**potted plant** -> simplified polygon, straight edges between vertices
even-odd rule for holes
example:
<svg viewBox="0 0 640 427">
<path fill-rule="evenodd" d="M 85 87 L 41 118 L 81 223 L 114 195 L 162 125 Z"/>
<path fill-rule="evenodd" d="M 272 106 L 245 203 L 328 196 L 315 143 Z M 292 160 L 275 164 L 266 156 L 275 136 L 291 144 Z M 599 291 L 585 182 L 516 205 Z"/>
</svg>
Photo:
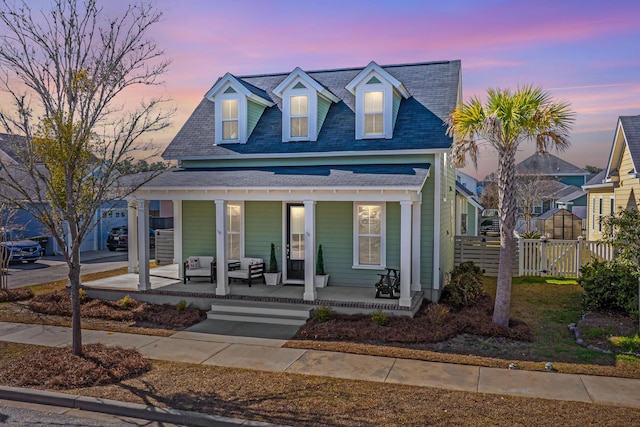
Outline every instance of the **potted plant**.
<svg viewBox="0 0 640 427">
<path fill-rule="evenodd" d="M 277 259 L 275 252 L 275 247 L 273 243 L 271 243 L 270 252 L 269 266 L 268 270 L 264 274 L 265 280 L 265 284 L 274 286 L 279 284 L 281 279 L 281 273 L 278 269 Z"/>
<path fill-rule="evenodd" d="M 329 274 L 326 274 L 324 267 L 323 250 L 322 245 L 319 245 L 317 256 L 316 264 L 315 287 L 326 287 L 328 283 L 329 278 Z"/>
</svg>

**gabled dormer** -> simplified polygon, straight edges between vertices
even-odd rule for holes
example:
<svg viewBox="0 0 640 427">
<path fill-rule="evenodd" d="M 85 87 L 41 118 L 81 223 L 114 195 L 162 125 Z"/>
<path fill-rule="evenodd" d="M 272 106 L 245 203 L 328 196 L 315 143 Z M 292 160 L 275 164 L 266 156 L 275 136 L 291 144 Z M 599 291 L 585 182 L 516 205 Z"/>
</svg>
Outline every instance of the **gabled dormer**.
<svg viewBox="0 0 640 427">
<path fill-rule="evenodd" d="M 402 98 L 406 99 L 411 96 L 403 84 L 373 61 L 346 85 L 346 89 L 354 95 L 356 100 L 355 123 L 356 139 L 393 139 L 393 130 Z"/>
<path fill-rule="evenodd" d="M 265 92 L 246 83 L 227 72 L 205 96 L 215 103 L 215 144 L 236 143 L 246 143 L 253 130 L 265 109 L 274 105 Z"/>
<path fill-rule="evenodd" d="M 298 67 L 274 89 L 273 93 L 282 99 L 282 141 L 316 141 L 321 128 L 332 102 L 340 102 L 338 98 L 326 88 L 312 78 Z"/>
</svg>

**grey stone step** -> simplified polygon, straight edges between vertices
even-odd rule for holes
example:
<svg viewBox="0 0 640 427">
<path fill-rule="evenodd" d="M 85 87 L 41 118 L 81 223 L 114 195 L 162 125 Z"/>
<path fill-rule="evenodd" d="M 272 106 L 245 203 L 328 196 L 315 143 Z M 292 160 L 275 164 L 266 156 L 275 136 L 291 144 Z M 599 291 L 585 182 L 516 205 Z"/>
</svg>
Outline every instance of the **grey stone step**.
<svg viewBox="0 0 640 427">
<path fill-rule="evenodd" d="M 309 317 L 312 307 L 298 304 L 288 304 L 259 301 L 219 300 L 212 303 L 211 308 L 207 315 L 208 319 L 248 322 L 291 325 L 303 325 Z"/>
</svg>

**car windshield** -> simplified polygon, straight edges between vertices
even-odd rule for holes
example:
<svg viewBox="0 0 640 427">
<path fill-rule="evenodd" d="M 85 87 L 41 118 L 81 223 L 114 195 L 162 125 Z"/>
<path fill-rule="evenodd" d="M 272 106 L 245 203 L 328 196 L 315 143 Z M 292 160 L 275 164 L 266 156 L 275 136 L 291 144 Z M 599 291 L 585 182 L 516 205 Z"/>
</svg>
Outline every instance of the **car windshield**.
<svg viewBox="0 0 640 427">
<path fill-rule="evenodd" d="M 16 241 L 23 240 L 23 237 L 21 233 L 18 233 L 14 231 L 6 231 L 4 234 L 6 235 L 2 237 L 6 237 L 6 241 Z"/>
<path fill-rule="evenodd" d="M 127 228 L 119 227 L 121 228 L 113 228 L 111 231 L 112 234 L 120 235 L 123 234 L 127 234 Z"/>
</svg>

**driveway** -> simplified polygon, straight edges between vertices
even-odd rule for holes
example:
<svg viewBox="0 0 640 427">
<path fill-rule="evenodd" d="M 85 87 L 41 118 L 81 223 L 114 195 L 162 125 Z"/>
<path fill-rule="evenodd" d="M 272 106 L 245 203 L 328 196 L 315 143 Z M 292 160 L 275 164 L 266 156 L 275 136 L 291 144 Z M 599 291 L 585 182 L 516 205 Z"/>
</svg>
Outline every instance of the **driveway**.
<svg viewBox="0 0 640 427">
<path fill-rule="evenodd" d="M 35 263 L 31 264 L 10 264 L 9 269 L 8 288 L 15 288 L 43 283 L 67 278 L 68 274 L 68 267 L 62 256 L 45 256 Z M 110 252 L 106 250 L 102 251 L 92 251 L 81 253 L 81 274 L 113 270 L 128 265 L 128 253 L 125 251 Z M 151 249 L 151 258 L 154 258 L 154 251 Z"/>
</svg>

